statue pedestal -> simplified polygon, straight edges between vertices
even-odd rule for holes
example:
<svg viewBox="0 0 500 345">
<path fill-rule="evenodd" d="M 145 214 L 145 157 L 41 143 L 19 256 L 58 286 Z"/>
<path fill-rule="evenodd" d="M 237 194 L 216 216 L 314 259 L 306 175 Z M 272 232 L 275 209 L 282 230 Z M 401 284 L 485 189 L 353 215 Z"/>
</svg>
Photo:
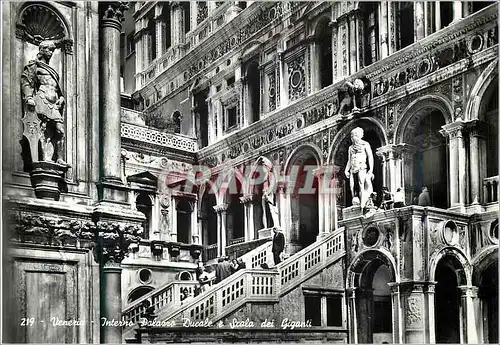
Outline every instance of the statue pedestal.
<svg viewBox="0 0 500 345">
<path fill-rule="evenodd" d="M 343 220 L 354 218 L 361 216 L 363 216 L 363 213 L 360 205 L 355 205 L 353 206 L 344 208 L 342 211 L 343 215 Z"/>
<path fill-rule="evenodd" d="M 42 199 L 50 199 L 58 201 L 60 197 L 61 189 L 65 187 L 64 175 L 70 167 L 52 162 L 41 161 L 43 162 L 33 162 L 33 169 L 30 173 L 31 181 L 33 187 L 35 191 L 35 197 Z"/>
</svg>

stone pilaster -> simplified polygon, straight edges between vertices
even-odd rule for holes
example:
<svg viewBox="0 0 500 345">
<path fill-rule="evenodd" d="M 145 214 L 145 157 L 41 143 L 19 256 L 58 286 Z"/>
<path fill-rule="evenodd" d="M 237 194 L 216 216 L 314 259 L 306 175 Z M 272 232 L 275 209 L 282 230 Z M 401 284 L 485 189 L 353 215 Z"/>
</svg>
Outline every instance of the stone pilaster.
<svg viewBox="0 0 500 345">
<path fill-rule="evenodd" d="M 434 304 L 434 282 L 415 281 L 399 282 L 399 304 L 402 314 L 402 322 L 400 323 L 402 336 L 402 343 L 432 343 L 436 341 L 431 340 L 433 336 L 434 322 L 434 313 L 432 312 Z M 396 285 L 397 284 L 392 284 L 393 292 Z"/>
<path fill-rule="evenodd" d="M 358 47 L 357 43 L 358 41 L 357 29 L 358 25 L 358 18 L 357 11 L 353 11 L 349 16 L 348 20 L 349 24 L 349 73 L 351 74 L 355 73 L 358 69 L 358 57 L 357 59 Z"/>
<path fill-rule="evenodd" d="M 156 4 L 155 9 L 155 14 L 154 18 L 155 26 L 156 40 L 156 44 L 157 58 L 163 55 L 165 49 L 166 37 L 164 37 L 166 22 L 162 15 L 163 6 L 169 6 L 165 5 Z M 166 19 L 169 20 L 170 18 Z"/>
<path fill-rule="evenodd" d="M 480 322 L 479 318 L 481 317 L 480 308 L 480 301 L 478 297 L 478 287 L 472 286 L 460 286 L 458 287 L 461 292 L 460 314 L 461 330 L 460 339 L 461 337 L 461 343 L 466 343 L 470 344 L 479 343 L 479 337 L 478 335 Z"/>
<path fill-rule="evenodd" d="M 288 97 L 286 77 L 287 77 L 285 61 L 284 60 L 284 55 L 282 51 L 278 51 L 279 74 L 279 79 L 280 101 L 280 108 L 282 109 L 286 107 L 288 105 L 289 101 L 289 97 Z"/>
<path fill-rule="evenodd" d="M 356 288 L 346 288 L 346 294 L 348 301 L 348 320 L 349 338 L 351 343 L 358 344 L 358 333 L 357 335 L 358 324 L 356 306 Z"/>
<path fill-rule="evenodd" d="M 414 4 L 414 11 L 415 21 L 414 34 L 415 42 L 420 40 L 425 37 L 425 19 L 424 8 L 425 4 L 424 1 L 415 1 Z"/>
<path fill-rule="evenodd" d="M 171 16 L 171 25 L 171 31 L 172 37 L 171 41 L 173 47 L 183 43 L 185 39 L 184 26 L 184 20 L 190 20 L 190 18 L 185 18 L 185 14 L 184 9 L 179 1 L 172 1 L 170 5 L 172 13 Z"/>
<path fill-rule="evenodd" d="M 225 249 L 227 245 L 226 222 L 227 210 L 229 205 L 227 203 L 223 203 L 213 207 L 217 214 L 217 222 L 218 220 L 217 233 L 218 255 L 223 257 L 225 254 Z"/>
<path fill-rule="evenodd" d="M 440 1 L 435 1 L 434 4 L 434 19 L 435 31 L 439 31 L 441 29 L 441 25 L 440 6 Z"/>
<path fill-rule="evenodd" d="M 121 105 L 120 90 L 120 35 L 122 27 L 121 23 L 124 18 L 124 11 L 128 9 L 128 3 L 122 2 L 110 2 L 104 10 L 104 15 L 101 21 L 103 47 L 101 64 L 102 63 L 101 73 L 102 79 L 102 106 L 101 121 L 102 125 L 101 150 L 101 173 L 99 185 L 99 200 L 115 202 L 127 204 L 128 198 L 128 190 L 124 185 L 121 178 L 121 113 L 120 109 Z"/>
</svg>

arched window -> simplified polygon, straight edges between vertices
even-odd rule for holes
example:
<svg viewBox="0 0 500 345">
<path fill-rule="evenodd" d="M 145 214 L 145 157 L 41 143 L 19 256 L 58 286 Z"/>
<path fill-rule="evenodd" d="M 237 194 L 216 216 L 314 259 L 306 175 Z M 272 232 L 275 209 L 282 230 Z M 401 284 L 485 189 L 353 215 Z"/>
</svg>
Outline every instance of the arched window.
<svg viewBox="0 0 500 345">
<path fill-rule="evenodd" d="M 157 55 L 156 46 L 156 34 L 155 21 L 153 17 L 153 12 L 151 12 L 148 17 L 148 24 L 146 30 L 147 34 L 146 36 L 147 42 L 148 62 L 150 62 L 155 59 L 156 59 Z"/>
<path fill-rule="evenodd" d="M 173 121 L 174 125 L 174 133 L 180 133 L 181 129 L 181 124 L 182 116 L 180 112 L 179 111 L 175 111 L 172 116 Z"/>
<path fill-rule="evenodd" d="M 378 39 L 379 35 L 378 24 L 379 26 L 378 11 L 378 4 L 373 2 L 363 3 L 364 15 L 365 43 L 364 50 L 365 50 L 364 59 L 364 63 L 366 67 L 379 59 L 379 44 Z"/>
<path fill-rule="evenodd" d="M 190 241 L 191 229 L 191 220 L 193 209 L 192 205 L 190 201 L 184 199 L 180 199 L 177 204 L 176 210 L 177 214 L 177 242 L 189 244 L 188 243 L 192 242 Z"/>
<path fill-rule="evenodd" d="M 149 235 L 150 231 L 152 214 L 152 204 L 151 199 L 147 193 L 141 193 L 137 196 L 136 201 L 136 209 L 141 212 L 145 215 L 146 219 L 143 224 L 144 231 L 143 236 L 144 239 L 149 239 Z"/>
<path fill-rule="evenodd" d="M 320 74 L 319 78 L 320 84 L 320 88 L 323 88 L 327 86 L 332 84 L 333 78 L 332 44 L 332 37 L 331 30 L 329 27 L 329 19 L 324 17 L 318 24 L 316 28 L 316 34 L 318 49 L 318 73 Z"/>
<path fill-rule="evenodd" d="M 170 5 L 165 4 L 163 7 L 161 16 L 163 36 L 164 42 L 164 49 L 163 54 L 171 45 L 171 24 L 172 26 L 171 17 L 171 9 Z"/>
<path fill-rule="evenodd" d="M 412 44 L 414 41 L 414 2 L 407 1 L 403 2 L 395 3 L 399 6 L 397 19 L 398 19 L 399 45 L 400 49 Z"/>
<path fill-rule="evenodd" d="M 250 116 L 247 117 L 250 123 L 257 122 L 260 118 L 260 74 L 259 65 L 257 60 L 252 60 L 249 64 L 247 68 L 247 77 L 248 97 L 249 107 L 246 108 L 250 110 Z"/>
</svg>

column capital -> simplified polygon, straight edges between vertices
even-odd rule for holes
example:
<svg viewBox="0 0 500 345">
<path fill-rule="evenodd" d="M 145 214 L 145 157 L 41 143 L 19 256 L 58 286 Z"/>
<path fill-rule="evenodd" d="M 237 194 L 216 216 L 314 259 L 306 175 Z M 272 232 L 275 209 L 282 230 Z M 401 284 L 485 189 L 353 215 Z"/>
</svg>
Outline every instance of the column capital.
<svg viewBox="0 0 500 345">
<path fill-rule="evenodd" d="M 442 126 L 440 132 L 443 136 L 448 137 L 451 139 L 456 138 L 462 138 L 463 132 L 466 126 L 465 122 L 461 120 L 458 120 L 454 122 L 449 124 L 447 124 Z"/>
<path fill-rule="evenodd" d="M 227 203 L 223 203 L 221 204 L 220 204 L 213 206 L 213 209 L 218 213 L 225 213 L 227 211 L 229 204 Z"/>
<path fill-rule="evenodd" d="M 249 194 L 245 195 L 244 194 L 241 198 L 240 196 L 240 202 L 244 204 L 247 204 L 252 202 L 256 200 L 257 198 L 257 196 L 253 194 Z"/>
<path fill-rule="evenodd" d="M 458 286 L 458 288 L 461 292 L 461 295 L 464 297 L 478 297 L 478 294 L 479 288 L 475 286 L 460 285 L 462 286 Z"/>
<path fill-rule="evenodd" d="M 470 136 L 477 137 L 485 137 L 487 132 L 487 125 L 485 122 L 478 120 L 472 120 L 467 122 L 466 123 L 466 128 L 469 133 Z"/>
<path fill-rule="evenodd" d="M 144 232 L 142 226 L 134 224 L 124 224 L 116 222 L 106 221 L 98 221 L 96 224 L 97 240 L 97 244 L 95 248 L 95 259 L 107 267 L 116 267 L 120 265 L 122 261 L 128 253 L 129 247 L 132 243 L 138 243 L 142 237 L 138 236 Z"/>
<path fill-rule="evenodd" d="M 122 27 L 121 23 L 124 19 L 124 13 L 129 7 L 129 3 L 124 1 L 116 2 L 111 2 L 107 4 L 107 8 L 104 12 L 101 25 L 104 27 L 112 27 L 117 29 L 121 31 L 121 27 Z"/>
</svg>

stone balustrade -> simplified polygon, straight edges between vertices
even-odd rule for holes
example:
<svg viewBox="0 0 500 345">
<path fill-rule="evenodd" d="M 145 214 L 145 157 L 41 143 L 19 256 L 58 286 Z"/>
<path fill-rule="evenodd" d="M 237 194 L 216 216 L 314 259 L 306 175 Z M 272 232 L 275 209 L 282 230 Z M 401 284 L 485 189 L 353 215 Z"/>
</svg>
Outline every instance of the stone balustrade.
<svg viewBox="0 0 500 345">
<path fill-rule="evenodd" d="M 498 179 L 498 175 L 492 177 L 484 178 L 483 182 L 484 202 L 485 203 L 487 203 L 498 202 L 499 188 Z"/>
<path fill-rule="evenodd" d="M 176 134 L 167 133 L 151 128 L 130 124 L 122 122 L 121 127 L 121 137 L 127 139 L 131 139 L 136 141 L 143 142 L 150 144 L 154 144 L 166 148 L 170 148 L 193 153 L 197 151 L 197 144 L 195 139 Z"/>
</svg>

